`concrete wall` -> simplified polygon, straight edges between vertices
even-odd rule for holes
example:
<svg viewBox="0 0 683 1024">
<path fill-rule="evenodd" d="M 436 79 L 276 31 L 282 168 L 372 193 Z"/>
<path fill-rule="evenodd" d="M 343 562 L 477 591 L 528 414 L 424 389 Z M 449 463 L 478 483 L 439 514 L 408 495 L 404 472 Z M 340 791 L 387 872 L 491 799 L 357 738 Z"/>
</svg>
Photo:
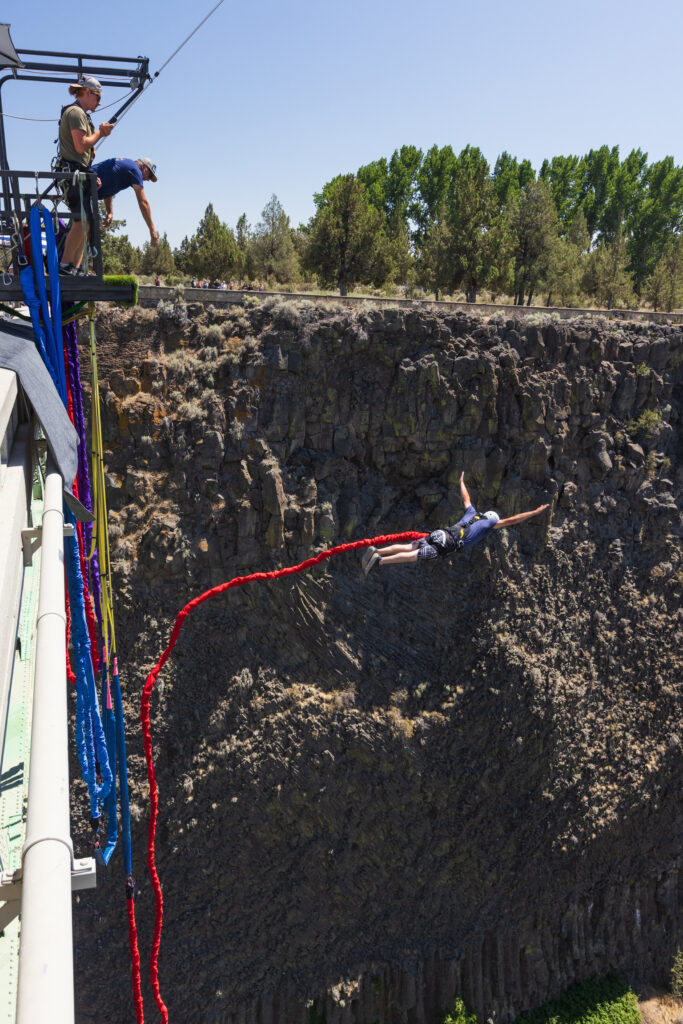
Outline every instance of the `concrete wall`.
<svg viewBox="0 0 683 1024">
<path fill-rule="evenodd" d="M 197 302 L 219 306 L 241 304 L 248 298 L 264 299 L 272 296 L 285 301 L 309 300 L 318 303 L 341 303 L 350 307 L 366 304 L 381 308 L 400 307 L 415 307 L 445 311 L 462 311 L 488 317 L 498 312 L 514 317 L 537 315 L 556 316 L 563 320 L 579 316 L 605 317 L 616 320 L 678 324 L 683 322 L 683 312 L 670 313 L 641 310 L 609 310 L 560 307 L 503 305 L 499 304 L 405 299 L 391 299 L 383 297 L 343 297 L 332 294 L 316 294 L 273 292 L 234 291 L 214 289 L 184 288 L 184 298 L 185 302 Z M 140 286 L 139 291 L 139 305 L 148 308 L 156 307 L 160 300 L 171 301 L 177 292 L 175 288 L 160 286 Z"/>
</svg>

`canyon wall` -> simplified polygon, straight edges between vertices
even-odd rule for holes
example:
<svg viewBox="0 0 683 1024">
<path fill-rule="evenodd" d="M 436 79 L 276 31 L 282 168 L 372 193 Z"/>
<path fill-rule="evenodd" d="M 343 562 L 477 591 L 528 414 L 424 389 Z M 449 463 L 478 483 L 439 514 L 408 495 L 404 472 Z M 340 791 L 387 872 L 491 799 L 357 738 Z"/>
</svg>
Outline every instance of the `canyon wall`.
<svg viewBox="0 0 683 1024">
<path fill-rule="evenodd" d="M 176 613 L 192 596 L 237 575 L 293 564 L 335 543 L 408 529 L 427 530 L 455 521 L 461 513 L 458 479 L 463 469 L 475 506 L 508 515 L 549 502 L 550 512 L 513 529 L 497 531 L 469 553 L 421 566 L 383 567 L 364 579 L 356 554 L 341 555 L 304 575 L 248 585 L 206 603 L 188 619 L 152 700 L 152 718 L 160 801 L 157 860 L 166 902 L 159 980 L 172 1020 L 264 1024 L 432 1024 L 451 1008 L 457 993 L 482 1017 L 506 1022 L 584 977 L 619 969 L 636 983 L 665 981 L 680 934 L 680 838 L 682 834 L 680 404 L 683 333 L 675 326 L 436 314 L 412 310 L 345 310 L 270 301 L 225 311 L 162 303 L 157 311 L 111 309 L 99 316 L 98 337 L 119 649 L 126 694 L 142 959 L 149 949 L 153 901 L 144 868 L 148 806 L 138 718 L 140 688 L 165 645 Z M 78 999 L 78 1020 L 100 1019 L 99 985 L 106 984 L 112 1020 L 131 1019 L 122 869 L 116 860 L 75 909 Z M 74 782 L 74 827 L 84 856 L 88 841 L 82 783 Z"/>
</svg>

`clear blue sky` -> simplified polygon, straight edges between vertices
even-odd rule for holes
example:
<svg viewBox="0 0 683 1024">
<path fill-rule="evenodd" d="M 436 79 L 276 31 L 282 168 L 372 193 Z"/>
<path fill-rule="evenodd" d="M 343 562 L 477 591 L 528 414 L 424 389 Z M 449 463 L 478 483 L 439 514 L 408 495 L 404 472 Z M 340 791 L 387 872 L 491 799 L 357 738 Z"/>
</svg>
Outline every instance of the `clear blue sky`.
<svg viewBox="0 0 683 1024">
<path fill-rule="evenodd" d="M 146 186 L 157 228 L 175 246 L 195 230 L 208 201 L 232 228 L 243 211 L 253 225 L 273 192 L 295 225 L 314 213 L 313 195 L 329 178 L 391 153 L 400 145 L 478 146 L 492 163 L 504 149 L 538 167 L 545 156 L 584 152 L 604 144 L 619 146 L 622 156 L 639 146 L 654 160 L 669 155 L 682 164 L 680 61 L 683 15 L 682 0 L 614 0 L 573 0 L 572 4 L 533 0 L 476 2 L 348 0 L 343 5 L 303 0 L 241 4 L 225 0 L 99 149 L 98 157 L 150 155 L 158 167 L 159 182 Z M 148 56 L 154 73 L 216 2 L 120 0 L 116 6 L 92 4 L 66 10 L 57 0 L 30 0 L 14 6 L 11 34 L 16 48 Z M 54 152 L 56 125 L 5 120 L 10 164 L 17 169 L 46 169 Z M 4 110 L 15 115 L 56 118 L 67 89 L 49 84 L 7 82 L 2 92 Z M 131 189 L 114 199 L 115 216 L 126 218 L 128 235 L 140 245 L 148 236 Z M 117 97 L 105 90 L 103 105 Z"/>
</svg>

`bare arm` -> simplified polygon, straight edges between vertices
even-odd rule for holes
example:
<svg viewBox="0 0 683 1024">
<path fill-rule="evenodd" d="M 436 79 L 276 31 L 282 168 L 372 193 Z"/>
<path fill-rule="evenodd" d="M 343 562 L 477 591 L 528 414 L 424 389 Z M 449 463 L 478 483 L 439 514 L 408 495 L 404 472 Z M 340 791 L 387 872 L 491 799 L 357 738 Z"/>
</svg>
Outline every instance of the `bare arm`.
<svg viewBox="0 0 683 1024">
<path fill-rule="evenodd" d="M 498 521 L 493 528 L 494 530 L 519 524 L 520 523 L 540 514 L 546 510 L 549 506 L 548 504 L 544 504 L 536 509 L 518 514 Z"/>
<path fill-rule="evenodd" d="M 113 218 L 113 197 L 105 197 L 103 201 L 105 206 L 106 212 L 106 216 L 103 223 L 104 227 L 108 227 L 111 223 Z"/>
<path fill-rule="evenodd" d="M 109 135 L 113 129 L 114 125 L 108 122 L 103 122 L 96 131 L 89 135 L 81 129 L 72 129 L 71 134 L 74 147 L 79 154 L 83 154 L 94 146 L 100 139 Z"/>
<path fill-rule="evenodd" d="M 159 237 L 158 233 L 155 228 L 152 217 L 150 204 L 146 197 L 142 186 L 136 185 L 132 185 L 136 194 L 140 210 L 150 232 L 151 245 L 155 247 L 158 245 Z"/>
<path fill-rule="evenodd" d="M 460 478 L 460 487 L 461 497 L 465 507 L 467 509 L 471 504 L 470 496 L 464 482 L 464 472 L 462 472 Z"/>
</svg>

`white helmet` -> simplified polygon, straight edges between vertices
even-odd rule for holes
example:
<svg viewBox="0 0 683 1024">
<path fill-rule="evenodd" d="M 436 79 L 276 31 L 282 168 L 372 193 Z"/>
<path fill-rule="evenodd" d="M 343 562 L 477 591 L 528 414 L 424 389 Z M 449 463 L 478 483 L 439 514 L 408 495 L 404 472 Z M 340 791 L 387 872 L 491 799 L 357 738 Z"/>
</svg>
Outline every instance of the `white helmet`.
<svg viewBox="0 0 683 1024">
<path fill-rule="evenodd" d="M 484 513 L 484 518 L 490 519 L 496 524 L 500 518 L 497 512 L 491 510 Z"/>
</svg>

